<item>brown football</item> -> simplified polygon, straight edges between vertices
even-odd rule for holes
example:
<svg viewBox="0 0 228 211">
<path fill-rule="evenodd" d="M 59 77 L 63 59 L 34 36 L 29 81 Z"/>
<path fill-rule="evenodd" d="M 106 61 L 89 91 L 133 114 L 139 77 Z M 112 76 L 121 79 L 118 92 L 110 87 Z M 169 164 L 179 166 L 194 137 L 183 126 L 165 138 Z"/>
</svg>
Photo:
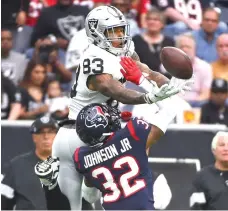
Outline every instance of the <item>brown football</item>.
<svg viewBox="0 0 228 211">
<path fill-rule="evenodd" d="M 161 50 L 160 57 L 161 61 L 165 69 L 173 76 L 177 78 L 183 79 L 187 79 L 191 78 L 193 73 L 193 69 L 191 61 L 189 57 L 188 57 L 186 53 L 179 49 L 174 47 L 165 47 Z"/>
</svg>

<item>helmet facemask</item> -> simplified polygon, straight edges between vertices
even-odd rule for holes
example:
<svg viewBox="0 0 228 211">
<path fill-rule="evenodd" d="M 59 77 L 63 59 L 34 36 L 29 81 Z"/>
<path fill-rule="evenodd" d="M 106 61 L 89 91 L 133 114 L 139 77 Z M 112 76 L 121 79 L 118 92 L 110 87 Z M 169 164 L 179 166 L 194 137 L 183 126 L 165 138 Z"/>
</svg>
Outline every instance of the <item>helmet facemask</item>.
<svg viewBox="0 0 228 211">
<path fill-rule="evenodd" d="M 104 44 L 107 46 L 106 50 L 118 56 L 124 55 L 128 52 L 130 45 L 131 39 L 130 32 L 130 28 L 129 24 L 123 24 L 125 25 L 120 24 L 122 25 L 117 25 L 105 28 L 104 33 L 105 38 L 103 40 Z M 119 35 L 122 34 L 122 36 Z"/>
<path fill-rule="evenodd" d="M 104 26 L 100 26 L 100 30 L 95 29 L 93 34 L 92 32 L 91 35 L 92 36 L 94 40 L 94 44 L 103 49 L 117 56 L 125 56 L 128 51 L 130 47 L 131 42 L 130 29 L 130 25 L 128 24 L 118 24 L 120 25 L 111 26 L 108 27 Z M 123 36 L 119 37 L 116 31 L 118 29 L 119 29 L 122 28 L 123 32 Z M 119 41 L 122 46 L 113 46 L 113 43 L 118 43 Z"/>
</svg>

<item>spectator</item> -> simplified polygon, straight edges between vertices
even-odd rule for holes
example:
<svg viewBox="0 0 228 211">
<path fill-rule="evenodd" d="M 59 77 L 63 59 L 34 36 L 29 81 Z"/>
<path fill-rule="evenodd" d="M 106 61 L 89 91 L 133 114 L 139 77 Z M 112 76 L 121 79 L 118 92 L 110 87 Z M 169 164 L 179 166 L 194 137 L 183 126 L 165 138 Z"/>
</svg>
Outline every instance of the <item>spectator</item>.
<svg viewBox="0 0 228 211">
<path fill-rule="evenodd" d="M 47 86 L 47 71 L 45 67 L 41 64 L 36 63 L 32 61 L 28 64 L 24 78 L 20 84 L 22 95 L 23 103 L 23 107 L 20 118 L 25 119 L 34 119 L 41 116 L 47 112 L 48 112 L 48 106 L 44 104 L 46 90 Z"/>
<path fill-rule="evenodd" d="M 31 42 L 31 38 L 33 30 L 33 28 L 35 25 L 42 9 L 45 7 L 51 6 L 55 4 L 56 4 L 56 0 L 27 0 L 26 2 L 27 6 L 24 6 L 24 0 L 23 3 L 23 8 L 21 8 L 21 10 L 18 14 L 16 20 L 17 28 L 14 33 L 14 38 L 15 36 L 14 43 L 14 50 L 21 53 L 25 53 L 26 51 L 30 46 Z M 26 39 L 23 38 L 27 37 L 26 38 Z"/>
<path fill-rule="evenodd" d="M 11 81 L 2 74 L 2 71 L 1 74 L 1 119 L 15 120 L 19 118 L 22 106 L 21 103 L 21 94 L 17 88 L 13 83 L 12 81 Z"/>
<path fill-rule="evenodd" d="M 55 80 L 51 80 L 53 81 L 49 81 L 48 86 L 47 93 L 47 97 L 45 101 L 45 105 L 46 103 L 49 107 L 49 111 L 54 119 L 61 120 L 66 119 L 69 112 L 68 106 L 69 102 L 69 98 L 67 96 L 63 96 L 59 81 Z"/>
<path fill-rule="evenodd" d="M 132 0 L 132 9 L 135 13 L 137 17 L 138 23 L 138 24 L 141 28 L 145 28 L 145 24 L 146 14 L 150 8 L 150 1 L 148 0 Z"/>
<path fill-rule="evenodd" d="M 204 105 L 203 106 L 201 112 L 201 123 L 208 124 L 224 124 L 228 126 L 228 107 L 226 103 L 226 100 L 228 96 L 228 83 L 226 80 L 222 79 L 214 79 L 212 83 L 211 93 L 209 102 Z"/>
<path fill-rule="evenodd" d="M 154 70 L 155 71 L 160 71 L 160 67 L 161 63 L 160 58 L 160 52 L 163 47 L 168 46 L 174 46 L 174 43 L 175 44 L 173 39 L 165 36 L 161 32 L 165 24 L 165 19 L 162 13 L 158 10 L 154 8 L 147 13 L 146 18 L 146 32 L 143 34 L 135 36 L 133 39 L 135 46 L 135 50 L 139 56 L 142 62 L 148 65 L 150 69 Z"/>
<path fill-rule="evenodd" d="M 3 0 L 1 3 L 2 8 L 1 12 L 2 11 L 1 17 L 2 19 L 2 27 L 5 28 L 12 30 L 15 30 L 17 26 L 16 25 L 16 20 L 18 13 L 22 10 L 28 11 L 26 10 L 28 10 L 29 1 L 31 0 L 22 0 L 24 1 L 18 0 Z"/>
<path fill-rule="evenodd" d="M 31 41 L 32 29 L 30 26 L 26 25 L 27 15 L 28 14 L 24 11 L 20 11 L 17 15 L 16 21 L 17 27 L 13 32 L 14 40 L 13 45 L 13 49 L 18 52 L 21 53 L 25 53 L 25 52 L 30 46 Z M 26 36 L 26 40 L 25 38 Z"/>
<path fill-rule="evenodd" d="M 71 81 L 72 77 L 72 72 L 65 68 L 64 64 L 61 60 L 60 56 L 58 53 L 58 48 L 56 44 L 56 43 L 51 42 L 51 40 L 47 38 L 48 39 L 45 39 L 38 44 L 36 46 L 36 54 L 37 54 L 39 58 L 37 58 L 39 62 L 39 60 L 43 63 L 47 65 L 49 75 L 51 78 L 51 75 L 57 77 L 60 82 L 62 83 Z"/>
<path fill-rule="evenodd" d="M 192 186 L 190 201 L 190 205 L 191 209 L 204 210 L 228 210 L 228 205 L 227 201 L 228 197 L 228 133 L 219 131 L 215 136 L 212 141 L 211 145 L 211 149 L 213 154 L 215 158 L 215 164 L 205 167 L 199 172 L 197 174 L 193 182 Z"/>
<path fill-rule="evenodd" d="M 13 40 L 12 34 L 9 30 L 5 29 L 2 29 L 1 32 L 1 63 L 1 69 L 3 73 L 4 76 L 7 77 L 14 82 L 15 85 L 18 85 L 21 79 L 23 78 L 26 67 L 28 62 L 24 55 L 23 55 L 12 50 L 12 38 Z"/>
<path fill-rule="evenodd" d="M 69 83 L 72 79 L 72 72 L 69 70 L 65 68 L 64 63 L 61 59 L 60 55 L 58 51 L 58 47 L 55 41 L 53 42 L 54 41 L 50 38 L 54 38 L 52 36 L 48 36 L 48 37 L 42 40 L 38 40 L 36 43 L 35 50 L 33 55 L 33 59 L 39 63 L 45 64 L 47 68 L 48 74 L 48 78 L 50 79 L 57 78 L 61 83 L 61 84 L 65 91 L 69 91 L 70 89 L 70 85 Z"/>
<path fill-rule="evenodd" d="M 198 30 L 193 32 L 193 35 L 196 41 L 196 55 L 201 59 L 206 61 L 210 63 L 214 61 L 218 58 L 216 50 L 216 40 L 219 34 L 218 34 L 217 30 L 220 17 L 220 13 L 218 13 L 218 11 L 213 8 L 208 8 L 204 11 L 203 16 L 201 27 L 202 28 Z"/>
<path fill-rule="evenodd" d="M 34 167 L 37 162 L 43 160 L 47 159 L 47 157 L 51 155 L 53 141 L 58 129 L 57 122 L 49 117 L 43 117 L 35 120 L 31 127 L 32 138 L 34 142 L 35 146 L 35 150 L 25 154 L 20 155 L 11 160 L 7 165 L 5 169 L 4 174 L 1 185 L 1 206 L 2 210 L 11 209 L 12 211 L 15 205 L 15 210 L 46 210 L 48 209 L 53 210 L 57 210 L 70 209 L 68 200 L 62 194 L 61 200 L 54 198 L 54 200 L 50 198 L 46 201 L 45 194 L 43 190 L 40 182 L 34 171 Z"/>
<path fill-rule="evenodd" d="M 180 34 L 185 32 L 189 30 L 196 30 L 200 28 L 200 24 L 202 17 L 202 11 L 200 3 L 198 0 L 194 1 L 195 2 L 189 1 L 185 2 L 187 1 L 163 0 L 151 0 L 151 5 L 156 7 L 163 11 L 165 16 L 167 19 L 167 24 L 165 28 L 164 29 L 164 33 L 168 36 L 172 37 Z"/>
<path fill-rule="evenodd" d="M 213 71 L 214 77 L 215 78 L 222 78 L 228 81 L 228 33 L 224 34 L 223 34 L 218 37 L 216 45 L 218 54 L 218 60 L 213 63 L 212 64 Z"/>
<path fill-rule="evenodd" d="M 133 0 L 112 0 L 111 3 L 111 5 L 119 9 L 124 15 L 129 23 L 130 27 L 130 32 L 132 37 L 133 36 L 140 33 L 140 31 L 138 25 L 136 21 L 136 17 L 132 10 L 131 9 L 131 1 Z"/>
<path fill-rule="evenodd" d="M 84 27 L 85 18 L 89 11 L 87 7 L 85 7 L 78 5 L 73 5 L 73 0 L 58 0 L 56 5 L 54 6 L 43 9 L 38 20 L 37 24 L 34 29 L 32 37 L 32 44 L 34 45 L 37 40 L 45 37 L 51 34 L 55 36 L 57 40 L 58 47 L 62 49 L 66 49 L 70 40 L 74 34 L 76 32 Z"/>
<path fill-rule="evenodd" d="M 192 35 L 188 34 L 184 35 L 179 35 L 176 40 L 176 46 L 182 50 L 188 55 L 191 60 L 193 68 L 194 80 L 194 85 L 192 86 L 192 90 L 186 93 L 181 97 L 190 103 L 192 107 L 197 107 L 202 106 L 203 103 L 209 99 L 210 89 L 212 81 L 212 69 L 210 65 L 206 62 L 196 57 L 196 44 L 194 39 Z"/>
<path fill-rule="evenodd" d="M 188 32 L 192 30 L 197 30 L 199 29 L 202 22 L 203 10 L 204 10 L 209 7 L 212 7 L 213 5 L 214 0 L 196 0 L 192 1 L 188 0 L 151 0 L 152 7 L 153 6 L 155 6 L 162 10 L 167 18 L 167 25 L 164 29 L 164 31 L 165 35 L 173 37 L 174 36 L 179 35 L 183 33 Z M 219 25 L 219 31 L 224 32 L 224 30 L 227 30 L 227 26 L 224 22 L 220 22 Z"/>
</svg>

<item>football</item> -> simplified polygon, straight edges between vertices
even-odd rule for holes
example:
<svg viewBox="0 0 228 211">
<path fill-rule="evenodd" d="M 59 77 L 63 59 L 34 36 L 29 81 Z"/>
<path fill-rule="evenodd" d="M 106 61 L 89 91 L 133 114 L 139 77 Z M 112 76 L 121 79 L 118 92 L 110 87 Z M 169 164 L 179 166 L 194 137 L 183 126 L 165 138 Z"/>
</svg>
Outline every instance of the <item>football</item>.
<svg viewBox="0 0 228 211">
<path fill-rule="evenodd" d="M 179 49 L 174 47 L 163 47 L 160 54 L 160 58 L 161 62 L 166 70 L 168 72 L 173 76 L 180 79 L 189 79 L 191 78 L 193 73 L 193 69 L 192 64 L 190 59 L 187 55 L 186 53 Z"/>
</svg>

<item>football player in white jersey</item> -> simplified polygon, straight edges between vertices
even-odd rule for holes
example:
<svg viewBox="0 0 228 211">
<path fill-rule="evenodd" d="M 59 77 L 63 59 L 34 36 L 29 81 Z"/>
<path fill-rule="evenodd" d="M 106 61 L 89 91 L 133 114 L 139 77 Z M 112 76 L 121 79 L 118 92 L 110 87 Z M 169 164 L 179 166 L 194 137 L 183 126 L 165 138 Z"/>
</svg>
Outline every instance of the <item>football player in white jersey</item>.
<svg viewBox="0 0 228 211">
<path fill-rule="evenodd" d="M 124 78 L 119 69 L 123 69 L 120 63 L 120 56 L 130 56 L 137 59 L 137 54 L 129 51 L 132 45 L 129 29 L 130 28 L 123 15 L 119 10 L 111 6 L 101 6 L 92 10 L 88 15 L 86 19 L 85 27 L 87 35 L 91 43 L 84 52 L 77 69 L 75 82 L 72 88 L 71 95 L 71 100 L 69 108 L 69 119 L 63 123 L 54 141 L 52 156 L 60 158 L 60 167 L 58 181 L 61 191 L 68 197 L 72 210 L 81 210 L 81 196 L 82 176 L 76 172 L 72 157 L 75 149 L 84 145 L 75 132 L 75 120 L 80 110 L 87 105 L 93 103 L 103 103 L 111 98 L 125 104 L 142 104 L 146 103 L 150 104 L 174 95 L 182 90 L 186 88 L 184 84 L 180 86 L 170 82 L 166 84 L 169 80 L 160 74 L 152 71 L 146 66 L 138 62 L 141 70 L 148 73 L 148 78 L 157 81 L 150 84 L 147 80 L 143 80 L 142 86 L 150 86 L 152 90 L 148 93 L 141 93 L 124 88 L 121 82 Z M 94 197 L 95 193 L 90 194 Z"/>
</svg>

